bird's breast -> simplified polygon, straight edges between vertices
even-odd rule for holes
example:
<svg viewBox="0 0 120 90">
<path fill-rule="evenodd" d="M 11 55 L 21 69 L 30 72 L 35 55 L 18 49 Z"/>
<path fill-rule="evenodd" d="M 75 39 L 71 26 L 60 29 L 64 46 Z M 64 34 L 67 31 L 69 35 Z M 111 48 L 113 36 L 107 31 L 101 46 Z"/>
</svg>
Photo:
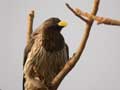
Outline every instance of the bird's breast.
<svg viewBox="0 0 120 90">
<path fill-rule="evenodd" d="M 52 33 L 53 32 L 46 34 L 43 36 L 44 41 L 43 39 L 42 42 L 42 46 L 47 50 L 45 51 L 54 52 L 59 51 L 63 49 L 64 48 L 64 44 L 65 44 L 63 36 L 59 33 L 54 33 L 56 32 Z"/>
<path fill-rule="evenodd" d="M 45 81 L 51 81 L 64 66 L 67 60 L 67 53 L 65 44 L 64 47 L 60 50 L 52 52 L 48 51 L 47 51 L 45 47 L 41 46 L 38 47 L 37 43 L 36 46 L 34 43 L 34 45 L 30 53 L 29 52 L 28 58 L 26 64 L 25 71 L 27 72 L 28 69 L 29 71 L 29 67 L 33 66 L 34 70 L 34 72 L 38 73 L 35 75 L 40 75 L 40 78 L 44 80 L 45 77 Z"/>
<path fill-rule="evenodd" d="M 43 77 L 47 79 L 48 81 L 52 79 L 61 69 L 65 64 L 67 60 L 67 50 L 65 45 L 64 40 L 63 38 L 59 38 L 58 39 L 59 35 L 56 40 L 56 38 L 44 38 L 43 36 L 39 36 L 39 38 L 36 38 L 29 54 L 28 53 L 28 57 L 25 65 L 24 72 L 29 72 L 29 68 L 31 67 L 35 69 L 33 70 L 39 75 L 41 76 L 39 77 Z"/>
</svg>

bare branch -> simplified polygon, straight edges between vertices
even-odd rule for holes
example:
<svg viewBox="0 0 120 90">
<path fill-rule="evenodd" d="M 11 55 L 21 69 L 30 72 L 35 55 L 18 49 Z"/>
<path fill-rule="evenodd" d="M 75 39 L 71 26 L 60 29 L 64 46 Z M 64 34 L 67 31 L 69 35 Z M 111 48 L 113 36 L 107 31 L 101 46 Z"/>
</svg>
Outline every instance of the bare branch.
<svg viewBox="0 0 120 90">
<path fill-rule="evenodd" d="M 66 4 L 67 8 L 73 12 L 74 14 L 75 15 L 79 18 L 85 22 L 87 22 L 87 20 L 83 17 L 81 15 L 77 15 L 79 14 L 75 12 L 73 8 L 71 8 L 71 7 L 67 2 Z"/>
<path fill-rule="evenodd" d="M 27 30 L 26 40 L 27 38 L 26 43 L 28 44 L 30 40 L 31 36 L 31 34 L 33 31 L 33 23 L 34 15 L 34 11 L 33 10 L 29 13 L 28 17 L 27 24 L 28 29 Z"/>
<path fill-rule="evenodd" d="M 75 12 L 79 15 L 84 16 L 88 18 L 91 18 L 97 21 L 98 24 L 102 24 L 111 25 L 115 25 L 120 26 L 120 20 L 114 20 L 110 18 L 107 18 L 93 15 L 86 12 L 84 12 L 78 8 L 77 8 L 73 11 Z"/>
<path fill-rule="evenodd" d="M 101 0 L 94 0 L 93 7 L 93 8 L 91 12 L 92 15 L 96 15 L 97 12 L 99 7 L 98 8 L 100 1 Z"/>
<path fill-rule="evenodd" d="M 56 88 L 57 88 L 65 76 L 68 74 L 78 61 L 86 45 L 86 43 L 88 39 L 90 31 L 93 21 L 93 19 L 89 19 L 89 23 L 86 23 L 86 26 L 85 31 L 83 35 L 82 40 L 76 52 L 72 57 L 66 64 L 64 67 L 53 80 L 52 83 L 52 85 L 56 86 Z M 96 15 L 98 9 L 99 3 L 101 1 L 97 0 L 94 0 L 94 5 L 91 13 L 92 15 Z M 73 11 L 72 12 L 75 14 Z"/>
</svg>

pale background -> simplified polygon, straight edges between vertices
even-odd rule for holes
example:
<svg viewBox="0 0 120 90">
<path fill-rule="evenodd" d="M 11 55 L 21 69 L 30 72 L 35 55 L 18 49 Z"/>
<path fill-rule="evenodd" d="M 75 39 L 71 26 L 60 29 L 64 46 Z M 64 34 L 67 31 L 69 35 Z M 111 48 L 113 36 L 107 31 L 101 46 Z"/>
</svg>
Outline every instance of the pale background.
<svg viewBox="0 0 120 90">
<path fill-rule="evenodd" d="M 64 4 L 66 2 L 67 2 L 74 7 L 80 7 L 81 9 L 89 12 L 90 11 L 92 6 L 93 0 L 1 0 L 0 3 L 0 89 L 5 90 L 22 90 L 22 71 L 23 51 L 25 46 L 25 42 L 26 28 L 27 30 L 26 23 L 27 15 L 30 10 L 33 9 L 37 12 L 34 14 L 36 14 L 34 22 L 34 28 L 35 28 L 43 21 L 49 17 L 55 16 L 60 18 L 69 22 L 69 24 L 62 32 L 65 38 L 65 39 L 69 46 L 70 50 L 70 56 L 75 51 L 78 45 L 82 35 L 82 33 L 84 30 L 84 23 L 76 17 L 68 10 Z M 67 76 L 63 81 L 60 87 L 59 86 L 59 90 L 120 90 L 120 27 L 115 26 L 99 25 L 99 26 L 94 23 L 87 45 L 84 51 L 80 60 L 75 67 Z M 109 17 L 116 19 L 120 19 L 120 0 L 101 0 L 99 11 L 97 15 L 99 15 Z"/>
</svg>

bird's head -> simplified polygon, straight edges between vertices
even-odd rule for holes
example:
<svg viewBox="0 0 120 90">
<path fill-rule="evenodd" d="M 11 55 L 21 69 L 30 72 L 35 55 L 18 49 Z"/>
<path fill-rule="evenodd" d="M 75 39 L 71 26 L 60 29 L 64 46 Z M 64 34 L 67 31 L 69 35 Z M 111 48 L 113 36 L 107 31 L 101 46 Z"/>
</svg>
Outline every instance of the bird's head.
<svg viewBox="0 0 120 90">
<path fill-rule="evenodd" d="M 60 32 L 62 29 L 62 28 L 67 26 L 67 22 L 66 21 L 62 21 L 58 18 L 52 17 L 54 18 L 50 18 L 44 21 L 42 25 L 44 26 L 41 26 L 45 29 L 43 30 L 50 31 L 56 31 Z"/>
</svg>

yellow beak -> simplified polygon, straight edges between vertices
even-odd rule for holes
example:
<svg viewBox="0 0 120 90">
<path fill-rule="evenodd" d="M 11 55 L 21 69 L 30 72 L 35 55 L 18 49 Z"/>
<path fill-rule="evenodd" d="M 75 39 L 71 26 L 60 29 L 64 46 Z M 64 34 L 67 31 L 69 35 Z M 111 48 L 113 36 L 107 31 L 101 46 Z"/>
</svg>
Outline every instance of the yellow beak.
<svg viewBox="0 0 120 90">
<path fill-rule="evenodd" d="M 66 21 L 60 21 L 58 24 L 58 26 L 66 27 L 68 24 Z"/>
</svg>

